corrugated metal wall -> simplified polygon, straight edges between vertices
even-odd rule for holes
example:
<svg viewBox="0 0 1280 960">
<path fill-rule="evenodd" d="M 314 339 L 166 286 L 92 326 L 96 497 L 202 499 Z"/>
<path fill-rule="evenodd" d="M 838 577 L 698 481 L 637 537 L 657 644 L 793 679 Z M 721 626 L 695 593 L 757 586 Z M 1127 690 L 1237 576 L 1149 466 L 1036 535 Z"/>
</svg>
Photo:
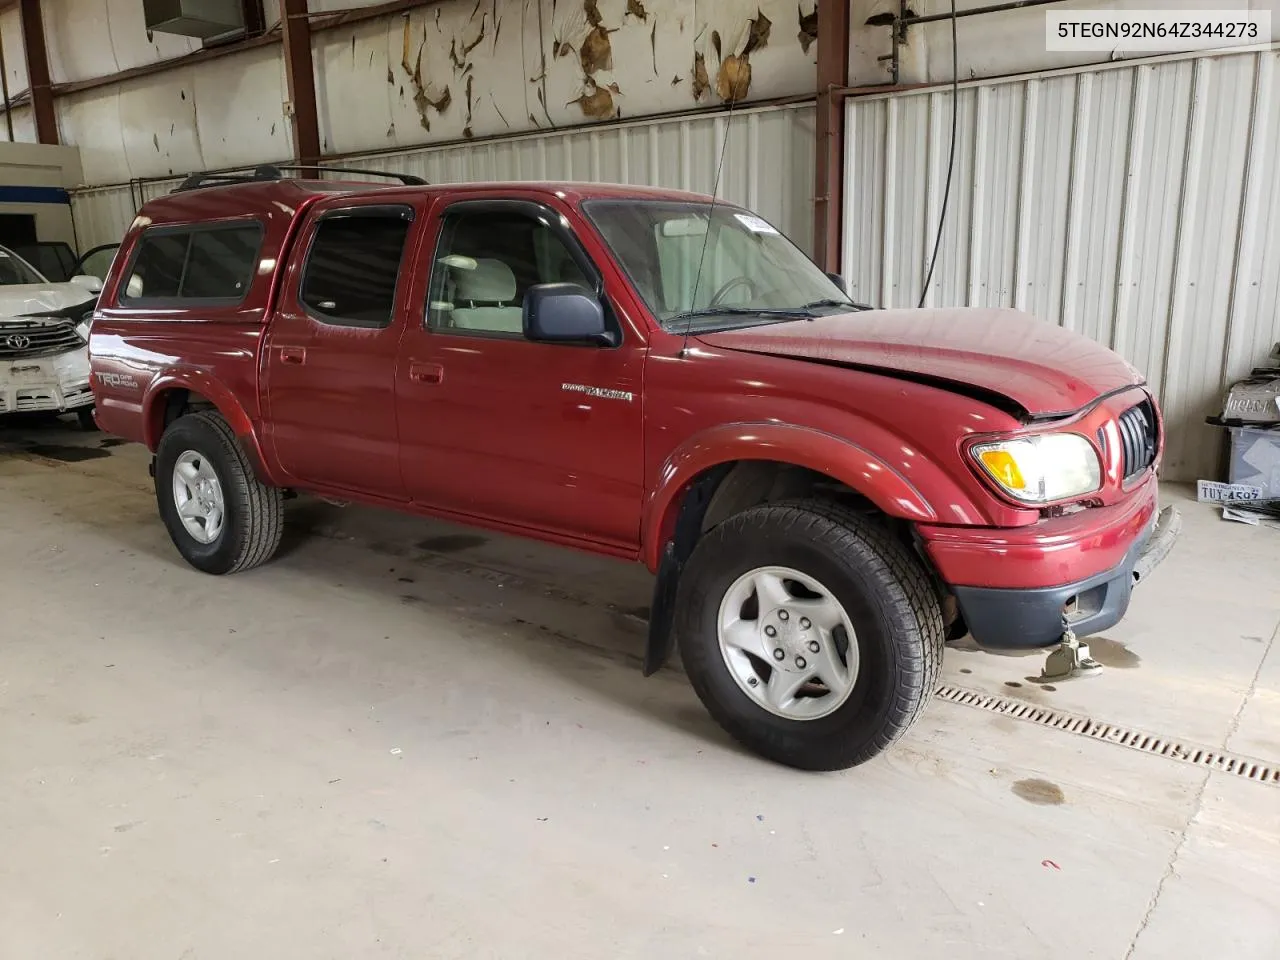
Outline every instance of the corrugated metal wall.
<svg viewBox="0 0 1280 960">
<path fill-rule="evenodd" d="M 808 251 L 811 247 L 814 164 L 814 107 L 808 103 L 737 110 L 731 119 L 723 113 L 644 121 L 418 149 L 340 161 L 341 165 L 417 174 L 434 183 L 492 180 L 571 180 L 652 185 L 711 193 L 722 146 L 728 136 L 719 196 L 755 209 Z M 73 211 L 82 248 L 118 240 L 134 216 L 137 201 L 166 193 L 178 179 L 139 185 L 83 189 L 72 194 Z"/>
<path fill-rule="evenodd" d="M 1274 48 L 1230 55 L 1177 58 L 963 85 L 959 91 L 957 143 L 949 209 L 929 298 L 932 304 L 1015 306 L 1104 342 L 1143 370 L 1162 398 L 1170 433 L 1164 475 L 1171 480 L 1209 477 L 1217 468 L 1220 432 L 1203 424 L 1204 416 L 1217 411 L 1223 387 L 1263 360 L 1280 334 L 1280 49 Z M 952 105 L 950 87 L 849 101 L 843 271 L 856 298 L 887 306 L 913 305 L 918 299 L 941 208 L 947 167 Z"/>
</svg>

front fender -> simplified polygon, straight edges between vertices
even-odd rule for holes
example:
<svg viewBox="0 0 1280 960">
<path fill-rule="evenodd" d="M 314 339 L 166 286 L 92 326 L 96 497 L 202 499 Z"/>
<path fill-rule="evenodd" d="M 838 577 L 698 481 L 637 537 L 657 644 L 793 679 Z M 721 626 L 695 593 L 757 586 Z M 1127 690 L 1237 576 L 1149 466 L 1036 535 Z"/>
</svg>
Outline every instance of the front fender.
<svg viewBox="0 0 1280 960">
<path fill-rule="evenodd" d="M 164 429 L 166 395 L 174 390 L 185 390 L 210 402 L 229 424 L 250 460 L 256 474 L 264 482 L 273 483 L 252 419 L 234 393 L 220 381 L 201 370 L 177 370 L 164 373 L 154 379 L 148 388 L 143 403 L 145 429 L 144 442 L 153 453 L 157 448 Z"/>
<path fill-rule="evenodd" d="M 745 460 L 764 460 L 792 464 L 830 476 L 866 497 L 887 515 L 916 522 L 936 522 L 938 514 L 922 493 L 906 478 L 874 453 L 848 440 L 811 428 L 761 422 L 720 425 L 693 436 L 676 449 L 663 465 L 657 481 L 646 502 L 642 520 L 642 558 L 650 570 L 657 570 L 664 544 L 672 537 L 681 496 L 698 474 L 720 464 Z"/>
</svg>

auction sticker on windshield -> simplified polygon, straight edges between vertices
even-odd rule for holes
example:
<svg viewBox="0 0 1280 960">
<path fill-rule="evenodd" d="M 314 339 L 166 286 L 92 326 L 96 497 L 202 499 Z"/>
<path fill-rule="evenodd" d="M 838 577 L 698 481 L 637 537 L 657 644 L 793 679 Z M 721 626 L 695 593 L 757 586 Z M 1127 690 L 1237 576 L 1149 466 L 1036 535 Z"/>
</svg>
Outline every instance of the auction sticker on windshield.
<svg viewBox="0 0 1280 960">
<path fill-rule="evenodd" d="M 756 216 L 739 213 L 734 215 L 739 222 L 749 230 L 755 233 L 770 234 L 777 234 L 778 232 L 774 227 L 764 220 Z"/>
</svg>

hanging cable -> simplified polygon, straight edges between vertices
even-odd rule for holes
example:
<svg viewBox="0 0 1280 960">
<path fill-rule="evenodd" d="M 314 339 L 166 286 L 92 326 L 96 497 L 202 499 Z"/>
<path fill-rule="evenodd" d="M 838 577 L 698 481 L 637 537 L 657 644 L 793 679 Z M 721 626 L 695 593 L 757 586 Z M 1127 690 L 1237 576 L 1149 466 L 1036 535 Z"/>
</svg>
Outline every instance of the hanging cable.
<svg viewBox="0 0 1280 960">
<path fill-rule="evenodd" d="M 924 306 L 932 279 L 941 243 L 947 213 L 955 163 L 957 132 L 958 104 L 958 57 L 956 0 L 951 0 L 950 20 L 951 24 L 952 56 L 952 109 L 949 156 L 941 209 L 932 253 L 919 300 L 918 307 Z"/>
<path fill-rule="evenodd" d="M 708 211 L 707 230 L 704 236 L 690 302 L 690 315 L 687 319 L 684 330 L 680 355 L 682 358 L 686 353 L 691 330 L 694 320 L 692 313 L 695 308 L 696 300 L 701 279 L 708 241 L 713 227 L 713 219 L 727 148 L 732 127 L 733 116 L 737 101 L 737 97 L 729 101 L 724 135 L 714 178 L 711 201 Z M 731 92 L 736 95 L 738 91 L 734 88 Z"/>
</svg>

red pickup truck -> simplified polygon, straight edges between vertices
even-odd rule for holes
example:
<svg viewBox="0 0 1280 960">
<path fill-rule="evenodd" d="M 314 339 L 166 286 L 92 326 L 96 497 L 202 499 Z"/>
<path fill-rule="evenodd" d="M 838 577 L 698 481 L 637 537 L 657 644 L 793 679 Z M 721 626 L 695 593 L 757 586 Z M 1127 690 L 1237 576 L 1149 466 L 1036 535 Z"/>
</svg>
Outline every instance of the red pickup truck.
<svg viewBox="0 0 1280 960">
<path fill-rule="evenodd" d="M 1176 514 L 1157 514 L 1161 415 L 1139 372 L 1099 344 L 1009 309 L 874 310 L 860 306 L 769 223 L 735 204 L 668 190 L 563 183 L 393 184 L 292 178 L 277 168 L 239 175 L 193 177 L 172 194 L 145 204 L 121 244 L 91 325 L 91 366 L 100 427 L 150 447 L 159 512 L 179 552 L 199 570 L 222 575 L 269 561 L 281 537 L 284 495 L 292 490 L 424 514 L 642 562 L 656 575 L 645 671 L 660 669 L 677 643 L 693 687 L 717 722 L 759 754 L 804 769 L 838 769 L 868 760 L 906 732 L 934 691 L 946 638 L 967 632 L 987 647 L 1044 648 L 1111 627 L 1125 614 L 1133 585 L 1165 555 L 1177 531 Z"/>
</svg>

